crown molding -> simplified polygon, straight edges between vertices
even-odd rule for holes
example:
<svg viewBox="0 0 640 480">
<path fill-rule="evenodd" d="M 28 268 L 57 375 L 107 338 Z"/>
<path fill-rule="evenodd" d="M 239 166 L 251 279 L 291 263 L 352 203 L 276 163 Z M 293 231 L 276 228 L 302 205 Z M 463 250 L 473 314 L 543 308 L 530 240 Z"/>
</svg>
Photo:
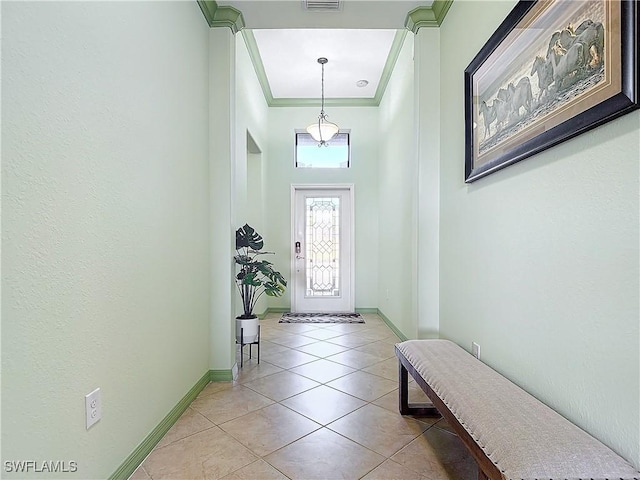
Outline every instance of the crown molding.
<svg viewBox="0 0 640 480">
<path fill-rule="evenodd" d="M 244 18 L 241 11 L 231 6 L 219 6 L 215 0 L 196 0 L 210 28 L 219 27 L 229 27 L 234 35 L 245 28 Z"/>
<path fill-rule="evenodd" d="M 453 1 L 454 0 L 435 0 L 430 7 L 419 7 L 413 10 L 408 13 L 405 22 L 405 27 L 409 30 L 416 34 L 421 27 L 439 27 L 442 23 Z"/>
<path fill-rule="evenodd" d="M 374 98 L 325 98 L 324 105 L 332 107 L 375 107 L 379 105 Z M 320 107 L 320 98 L 274 98 L 268 106 L 272 107 Z"/>
<path fill-rule="evenodd" d="M 398 30 L 396 33 L 386 62 L 374 97 L 376 106 L 380 105 L 393 71 L 403 45 L 407 34 L 407 30 Z"/>
<path fill-rule="evenodd" d="M 268 106 L 273 106 L 274 99 L 270 87 L 256 41 L 253 33 L 251 29 L 246 29 L 241 32 L 257 77 L 263 93 L 266 102 Z"/>
</svg>

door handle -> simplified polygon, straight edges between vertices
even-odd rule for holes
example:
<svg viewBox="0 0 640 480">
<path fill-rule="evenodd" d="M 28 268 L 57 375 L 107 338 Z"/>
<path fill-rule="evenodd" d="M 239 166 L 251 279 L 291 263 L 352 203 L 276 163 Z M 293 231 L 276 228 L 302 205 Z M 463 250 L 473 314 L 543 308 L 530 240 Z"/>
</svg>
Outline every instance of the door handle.
<svg viewBox="0 0 640 480">
<path fill-rule="evenodd" d="M 296 241 L 295 244 L 295 259 L 298 260 L 304 260 L 304 256 L 301 255 L 301 243 L 300 241 Z M 296 271 L 299 272 L 301 268 L 297 268 Z"/>
</svg>

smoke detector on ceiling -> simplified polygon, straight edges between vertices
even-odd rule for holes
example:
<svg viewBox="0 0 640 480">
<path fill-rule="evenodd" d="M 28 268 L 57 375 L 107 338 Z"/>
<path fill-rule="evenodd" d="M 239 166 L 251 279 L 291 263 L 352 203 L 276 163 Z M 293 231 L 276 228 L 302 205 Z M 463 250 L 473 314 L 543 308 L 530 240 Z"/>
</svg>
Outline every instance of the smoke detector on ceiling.
<svg viewBox="0 0 640 480">
<path fill-rule="evenodd" d="M 339 11 L 341 7 L 341 3 L 340 0 L 303 0 L 303 4 L 305 9 L 312 11 Z"/>
</svg>

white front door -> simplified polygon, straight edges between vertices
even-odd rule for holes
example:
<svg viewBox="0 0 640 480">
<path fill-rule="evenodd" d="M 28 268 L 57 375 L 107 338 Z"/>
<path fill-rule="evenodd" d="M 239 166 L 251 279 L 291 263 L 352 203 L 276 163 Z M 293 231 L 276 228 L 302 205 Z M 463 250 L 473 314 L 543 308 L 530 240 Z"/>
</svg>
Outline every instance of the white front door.
<svg viewBox="0 0 640 480">
<path fill-rule="evenodd" d="M 292 254 L 292 311 L 301 313 L 306 312 L 354 312 L 353 275 L 353 186 L 297 186 L 292 188 L 293 219 Z"/>
</svg>

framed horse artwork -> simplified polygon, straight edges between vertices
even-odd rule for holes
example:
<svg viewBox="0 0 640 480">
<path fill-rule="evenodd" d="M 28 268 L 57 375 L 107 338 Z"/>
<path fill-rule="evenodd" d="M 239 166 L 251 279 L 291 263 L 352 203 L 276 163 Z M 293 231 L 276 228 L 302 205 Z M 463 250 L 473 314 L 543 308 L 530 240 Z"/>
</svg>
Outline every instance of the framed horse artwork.
<svg viewBox="0 0 640 480">
<path fill-rule="evenodd" d="M 638 0 L 521 0 L 510 13 L 465 70 L 465 181 L 469 183 L 557 144 L 640 107 L 638 96 Z"/>
</svg>

